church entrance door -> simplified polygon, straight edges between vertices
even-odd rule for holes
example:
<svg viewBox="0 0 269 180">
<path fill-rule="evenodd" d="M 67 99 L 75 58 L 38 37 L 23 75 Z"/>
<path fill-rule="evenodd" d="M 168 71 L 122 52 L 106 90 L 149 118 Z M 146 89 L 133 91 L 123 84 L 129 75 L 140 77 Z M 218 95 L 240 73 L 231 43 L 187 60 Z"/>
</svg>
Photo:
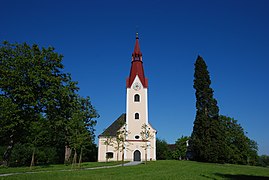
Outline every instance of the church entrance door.
<svg viewBox="0 0 269 180">
<path fill-rule="evenodd" d="M 134 161 L 141 161 L 141 154 L 139 150 L 135 150 L 137 151 L 134 151 Z"/>
</svg>

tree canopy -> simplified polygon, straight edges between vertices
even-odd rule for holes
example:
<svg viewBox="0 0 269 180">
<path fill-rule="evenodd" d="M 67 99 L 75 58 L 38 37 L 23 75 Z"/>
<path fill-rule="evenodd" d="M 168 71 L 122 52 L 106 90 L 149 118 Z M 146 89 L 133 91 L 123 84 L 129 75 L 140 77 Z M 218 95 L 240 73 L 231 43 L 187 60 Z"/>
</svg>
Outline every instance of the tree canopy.
<svg viewBox="0 0 269 180">
<path fill-rule="evenodd" d="M 257 143 L 255 141 L 248 138 L 245 133 L 244 130 L 240 124 L 238 124 L 238 121 L 233 118 L 221 115 L 220 114 L 220 119 L 225 129 L 225 134 L 224 134 L 226 146 L 226 157 L 225 162 L 229 163 L 238 164 L 246 164 L 255 165 L 258 161 L 258 154 L 257 156 L 258 147 Z"/>
<path fill-rule="evenodd" d="M 161 160 L 170 159 L 169 154 L 170 154 L 167 142 L 164 140 L 158 139 L 157 137 L 156 142 L 156 158 L 157 160 Z"/>
<path fill-rule="evenodd" d="M 189 138 L 188 136 L 182 136 L 182 137 L 177 139 L 175 143 L 176 145 L 176 157 L 180 159 L 188 159 L 187 155 L 187 151 Z"/>
<path fill-rule="evenodd" d="M 31 144 L 25 147 L 34 147 L 34 149 L 51 148 L 59 157 L 58 162 L 64 160 L 64 149 L 66 145 L 72 148 L 77 149 L 90 143 L 93 148 L 94 145 L 94 127 L 96 123 L 96 119 L 99 115 L 92 105 L 89 97 L 84 98 L 79 96 L 77 92 L 78 90 L 77 82 L 72 81 L 71 75 L 63 71 L 64 67 L 62 63 L 63 56 L 55 52 L 53 47 L 44 48 L 40 48 L 35 44 L 31 46 L 26 43 L 20 44 L 17 43 L 13 44 L 7 42 L 3 42 L 0 47 L 0 122 L 1 120 L 0 136 L 1 146 L 6 147 L 3 155 L 3 159 L 6 164 L 11 159 L 13 149 L 16 144 Z"/>
</svg>

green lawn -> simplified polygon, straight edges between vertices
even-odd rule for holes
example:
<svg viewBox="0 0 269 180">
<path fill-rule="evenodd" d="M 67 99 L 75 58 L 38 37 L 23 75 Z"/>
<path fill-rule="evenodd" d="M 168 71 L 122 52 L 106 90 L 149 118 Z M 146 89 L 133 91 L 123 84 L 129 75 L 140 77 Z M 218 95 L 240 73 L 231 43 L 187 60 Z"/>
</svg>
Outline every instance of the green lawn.
<svg viewBox="0 0 269 180">
<path fill-rule="evenodd" d="M 137 180 L 142 179 L 205 179 L 251 179 L 262 180 L 269 179 L 269 168 L 258 167 L 252 166 L 232 165 L 228 164 L 216 164 L 202 163 L 187 161 L 157 161 L 155 162 L 151 162 L 146 165 L 142 164 L 137 166 L 121 167 L 117 167 L 104 169 L 88 170 L 56 171 L 58 170 L 47 172 L 41 172 L 30 174 L 21 174 L 4 177 L 0 177 L 0 179 L 41 179 L 50 179 L 48 180 L 57 179 L 126 179 L 130 180 L 135 179 Z M 91 167 L 100 165 L 100 163 L 89 163 L 92 165 Z M 105 163 L 101 163 L 102 165 Z M 2 172 L 1 168 L 0 172 Z"/>
<path fill-rule="evenodd" d="M 29 172 L 49 171 L 69 170 L 76 170 L 80 169 L 76 166 L 68 165 L 57 164 L 59 165 L 49 165 L 39 166 L 35 166 L 30 169 L 29 167 L 18 167 L 14 168 L 4 167 L 0 167 L 0 174 L 14 173 Z M 87 162 L 81 164 L 81 169 L 97 167 L 104 166 L 111 166 L 121 164 L 121 162 L 107 162 L 109 163 L 101 162 Z"/>
</svg>

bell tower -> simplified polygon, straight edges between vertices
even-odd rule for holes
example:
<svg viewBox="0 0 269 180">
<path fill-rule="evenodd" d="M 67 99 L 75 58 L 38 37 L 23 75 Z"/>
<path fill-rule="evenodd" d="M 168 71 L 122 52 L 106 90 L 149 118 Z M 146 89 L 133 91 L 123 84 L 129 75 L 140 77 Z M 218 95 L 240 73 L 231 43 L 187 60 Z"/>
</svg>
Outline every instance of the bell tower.
<svg viewBox="0 0 269 180">
<path fill-rule="evenodd" d="M 126 126 L 128 133 L 126 139 L 128 142 L 125 153 L 126 154 L 125 159 L 132 161 L 145 161 L 145 159 L 150 160 L 156 160 L 156 135 L 157 131 L 153 128 L 149 122 L 148 117 L 148 80 L 145 76 L 144 71 L 142 58 L 142 54 L 140 50 L 139 40 L 138 33 L 136 33 L 136 38 L 134 50 L 132 54 L 131 68 L 129 76 L 126 81 Z M 142 127 L 145 127 L 149 133 L 147 136 L 151 135 L 150 138 L 145 139 L 142 131 L 144 131 Z"/>
<path fill-rule="evenodd" d="M 143 63 L 142 58 L 142 54 L 140 50 L 138 33 L 136 33 L 136 38 L 134 50 L 132 54 L 132 58 L 130 74 L 126 81 L 126 88 L 127 92 L 126 103 L 126 119 L 127 129 L 130 133 L 128 136 L 128 140 L 141 140 L 140 135 L 142 125 L 144 124 L 148 125 L 148 81 L 144 74 Z"/>
</svg>

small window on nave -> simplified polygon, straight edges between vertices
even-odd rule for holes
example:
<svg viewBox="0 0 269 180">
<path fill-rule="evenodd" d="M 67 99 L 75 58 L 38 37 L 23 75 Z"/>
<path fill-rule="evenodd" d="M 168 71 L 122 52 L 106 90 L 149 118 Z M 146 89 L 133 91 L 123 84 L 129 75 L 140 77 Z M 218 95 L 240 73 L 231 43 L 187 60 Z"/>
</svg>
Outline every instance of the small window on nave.
<svg viewBox="0 0 269 180">
<path fill-rule="evenodd" d="M 106 158 L 111 159 L 109 158 L 113 158 L 113 152 L 107 152 L 106 154 Z"/>
</svg>

